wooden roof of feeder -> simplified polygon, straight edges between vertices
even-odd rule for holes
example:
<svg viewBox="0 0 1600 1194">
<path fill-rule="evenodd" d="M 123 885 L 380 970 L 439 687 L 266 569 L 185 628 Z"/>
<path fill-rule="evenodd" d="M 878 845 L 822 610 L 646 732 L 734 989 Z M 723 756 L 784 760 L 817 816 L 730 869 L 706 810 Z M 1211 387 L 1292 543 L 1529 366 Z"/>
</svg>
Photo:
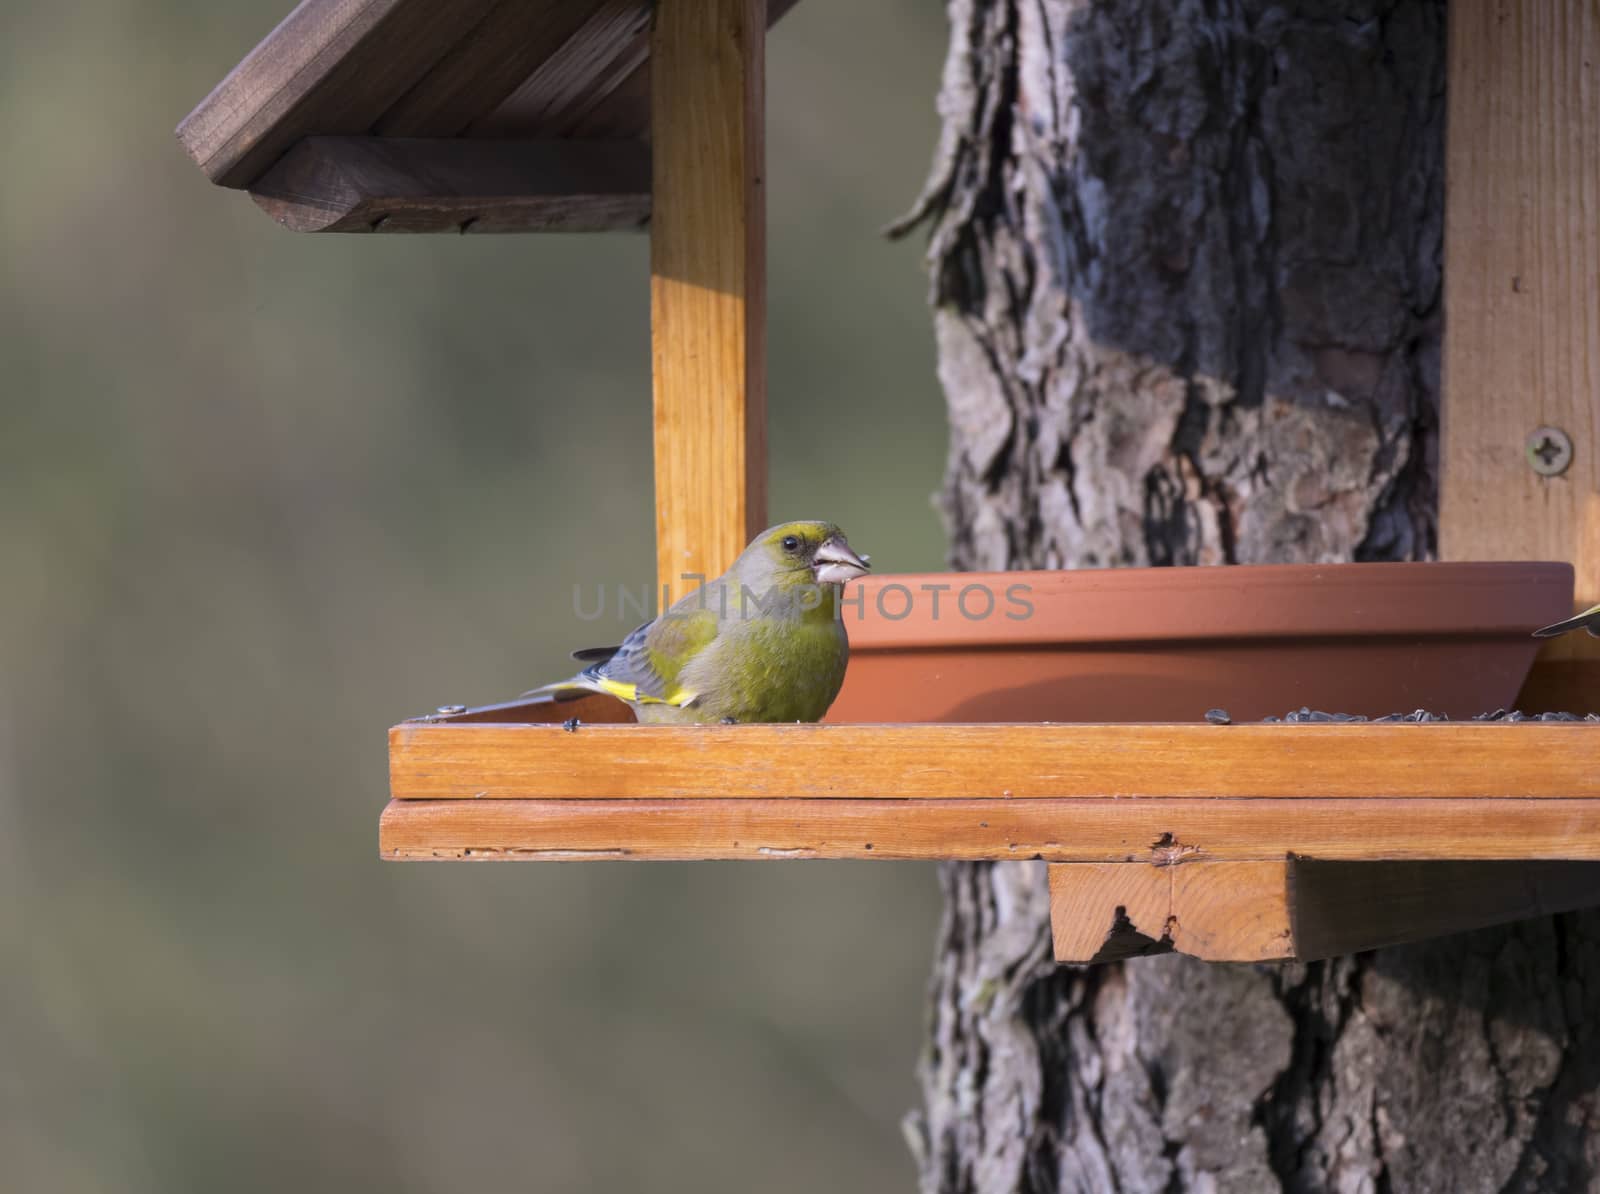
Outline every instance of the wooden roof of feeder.
<svg viewBox="0 0 1600 1194">
<path fill-rule="evenodd" d="M 390 732 L 391 799 L 380 823 L 380 851 L 390 859 L 802 858 L 1040 859 L 1049 863 L 1056 957 L 1074 962 L 1164 947 L 1215 960 L 1321 957 L 1600 901 L 1600 727 L 1563 725 L 1013 725 L 587 726 L 573 735 L 539 721 L 578 712 L 586 723 L 616 719 L 599 698 L 573 706 L 497 705 L 404 722 Z M 764 369 L 764 32 L 791 0 L 306 0 L 182 122 L 179 140 L 214 183 L 247 190 L 279 222 L 296 231 L 538 231 L 650 227 L 658 577 L 719 574 L 765 520 Z M 1586 0 L 1504 9 L 1488 0 L 1464 0 L 1451 10 L 1444 427 L 1441 439 L 1441 557 L 1456 560 L 1570 559 L 1582 601 L 1600 600 L 1600 251 L 1591 202 L 1600 182 L 1600 90 L 1545 82 L 1588 78 L 1600 43 Z M 1546 647 L 1551 692 L 1593 693 L 1594 645 L 1591 639 Z M 1560 477 L 1527 465 L 1548 434 L 1571 440 L 1570 465 Z"/>
<path fill-rule="evenodd" d="M 650 0 L 304 0 L 192 112 L 177 129 L 180 144 L 215 184 L 246 190 L 274 218 L 294 231 L 573 231 L 639 227 L 650 215 Z M 780 18 L 796 0 L 769 0 L 768 23 Z"/>
</svg>

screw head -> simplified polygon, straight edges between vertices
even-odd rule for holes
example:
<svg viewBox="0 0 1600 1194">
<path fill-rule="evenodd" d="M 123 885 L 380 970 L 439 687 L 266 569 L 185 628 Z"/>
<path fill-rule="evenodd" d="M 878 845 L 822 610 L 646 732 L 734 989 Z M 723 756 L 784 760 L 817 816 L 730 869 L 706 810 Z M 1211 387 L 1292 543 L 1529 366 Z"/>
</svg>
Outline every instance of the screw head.
<svg viewBox="0 0 1600 1194">
<path fill-rule="evenodd" d="M 1570 437 L 1561 429 L 1551 426 L 1542 426 L 1532 432 L 1526 442 L 1526 457 L 1531 468 L 1540 475 L 1551 477 L 1560 475 L 1568 469 L 1573 460 L 1573 447 Z"/>
<path fill-rule="evenodd" d="M 448 704 L 437 707 L 436 711 L 436 715 L 447 716 L 461 713 L 466 710 L 466 706 L 459 704 Z"/>
</svg>

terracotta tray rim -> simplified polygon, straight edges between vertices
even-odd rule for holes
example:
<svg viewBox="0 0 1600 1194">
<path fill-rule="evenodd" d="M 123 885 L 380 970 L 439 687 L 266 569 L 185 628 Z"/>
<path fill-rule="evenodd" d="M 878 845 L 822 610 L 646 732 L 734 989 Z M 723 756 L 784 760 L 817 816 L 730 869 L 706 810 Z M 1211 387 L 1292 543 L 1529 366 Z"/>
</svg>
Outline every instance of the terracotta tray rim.
<svg viewBox="0 0 1600 1194">
<path fill-rule="evenodd" d="M 1296 646 L 1403 638 L 1409 641 L 1517 639 L 1570 611 L 1575 571 L 1569 562 L 1511 561 L 1203 566 L 989 572 L 935 572 L 874 575 L 849 588 L 841 612 L 855 652 L 1095 645 L 1267 643 L 1275 638 Z M 956 606 L 960 591 L 971 584 L 989 589 L 994 605 L 986 617 L 964 617 Z M 894 617 L 906 603 L 897 593 L 890 617 L 876 611 L 880 595 L 896 584 L 911 594 L 908 614 Z M 1007 596 L 1017 584 L 1029 586 L 1023 597 L 1033 608 L 1025 619 Z M 944 585 L 938 619 L 931 617 L 934 597 L 923 585 Z"/>
</svg>

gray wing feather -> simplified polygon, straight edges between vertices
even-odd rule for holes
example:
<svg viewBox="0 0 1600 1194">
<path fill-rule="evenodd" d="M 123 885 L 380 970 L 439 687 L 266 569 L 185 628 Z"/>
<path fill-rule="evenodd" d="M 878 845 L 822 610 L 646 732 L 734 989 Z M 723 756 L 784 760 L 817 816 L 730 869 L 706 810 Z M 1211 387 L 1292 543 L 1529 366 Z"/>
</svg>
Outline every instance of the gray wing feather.
<svg viewBox="0 0 1600 1194">
<path fill-rule="evenodd" d="M 665 694 L 665 684 L 650 662 L 648 654 L 648 636 L 654 621 L 640 625 L 627 635 L 619 646 L 580 673 L 580 677 L 592 679 L 603 678 L 636 685 L 640 695 L 662 698 Z"/>
</svg>

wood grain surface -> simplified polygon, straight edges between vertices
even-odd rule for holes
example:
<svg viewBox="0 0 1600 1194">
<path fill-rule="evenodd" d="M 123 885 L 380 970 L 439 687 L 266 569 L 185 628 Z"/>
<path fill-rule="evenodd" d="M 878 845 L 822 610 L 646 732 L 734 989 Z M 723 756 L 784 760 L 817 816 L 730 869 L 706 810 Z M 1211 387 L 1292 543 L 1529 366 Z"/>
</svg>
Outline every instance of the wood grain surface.
<svg viewBox="0 0 1600 1194">
<path fill-rule="evenodd" d="M 1294 957 L 1289 901 L 1288 860 L 1202 862 L 1160 866 L 1143 863 L 1068 863 L 1049 866 L 1050 899 L 1054 954 L 1058 962 L 1110 961 L 1112 956 L 1128 956 L 1129 947 L 1118 939 L 1133 932 L 1161 951 L 1170 950 L 1213 961 L 1267 961 Z"/>
<path fill-rule="evenodd" d="M 1308 960 L 1426 939 L 1479 927 L 1600 904 L 1600 862 L 1590 861 L 1445 861 L 1344 864 L 1318 859 L 1296 859 L 1289 871 L 1295 957 Z"/>
<path fill-rule="evenodd" d="M 606 0 L 567 0 L 563 3 L 499 0 L 477 24 L 440 55 L 428 72 L 384 113 L 372 130 L 376 135 L 400 137 L 456 137 L 522 92 L 535 128 L 546 107 L 539 89 L 526 86 L 552 60 L 592 62 L 596 54 L 584 51 L 584 36 L 605 38 L 606 27 L 595 28 L 594 16 L 609 4 Z M 547 71 L 540 83 L 552 84 L 564 76 Z M 625 5 L 638 21 L 639 4 L 633 0 Z M 642 135 L 642 126 L 632 131 L 635 138 Z"/>
<path fill-rule="evenodd" d="M 178 127 L 178 141 L 212 181 L 228 187 L 248 187 L 286 151 L 306 135 L 366 134 L 490 8 L 493 0 L 305 0 L 236 66 Z"/>
<path fill-rule="evenodd" d="M 1068 863 L 1049 866 L 1054 957 L 1061 962 L 1105 961 L 1145 953 L 1174 951 L 1213 961 L 1313 960 L 1385 947 L 1600 903 L 1600 861 L 1336 861 L 1302 858 L 1255 862 L 1208 861 L 1192 855 L 1177 865 L 1159 866 L 1148 863 Z"/>
<path fill-rule="evenodd" d="M 651 40 L 653 203 L 651 234 L 652 343 L 658 579 L 676 599 L 696 587 L 686 576 L 717 577 L 766 523 L 764 75 L 765 0 L 659 0 Z"/>
<path fill-rule="evenodd" d="M 592 141 L 492 142 L 444 138 L 312 137 L 301 141 L 250 189 L 255 202 L 286 227 L 299 232 L 456 232 L 594 231 L 643 227 L 649 218 L 650 153 L 645 143 Z"/>
<path fill-rule="evenodd" d="M 1450 7 L 1449 90 L 1440 554 L 1446 560 L 1566 559 L 1576 566 L 1576 609 L 1600 603 L 1600 6 L 1589 0 L 1518 4 L 1492 0 L 1456 0 Z M 1600 700 L 1600 641 L 1580 634 L 1550 641 L 1541 662 L 1585 662 L 1585 677 L 1561 676 L 1541 701 Z M 1528 462 L 1528 438 L 1545 426 L 1561 429 L 1573 445 L 1571 465 L 1559 476 L 1541 476 Z"/>
<path fill-rule="evenodd" d="M 902 859 L 1041 860 L 1055 862 L 1149 862 L 1177 851 L 1192 859 L 1281 861 L 1292 854 L 1351 861 L 1397 859 L 1600 859 L 1600 799 L 1563 800 L 1469 799 L 1173 799 L 861 800 L 695 799 L 674 800 L 391 800 L 381 816 L 380 849 L 385 858 L 559 859 Z"/>
<path fill-rule="evenodd" d="M 650 136 L 649 52 L 652 5 L 646 0 L 303 0 L 184 119 L 176 132 L 181 145 L 214 183 L 248 189 L 288 150 L 307 136 L 473 137 L 543 140 L 576 136 L 644 140 Z M 793 0 L 773 0 L 765 16 L 774 22 L 792 6 Z"/>
<path fill-rule="evenodd" d="M 585 726 L 570 734 L 556 725 L 434 724 L 412 722 L 390 731 L 391 795 L 400 799 L 633 798 L 661 800 L 712 797 L 845 799 L 855 798 L 1008 800 L 1047 797 L 1293 798 L 1504 797 L 1531 799 L 1600 798 L 1600 723 L 1271 724 L 1089 725 L 1078 724 L 896 725 Z"/>
</svg>

